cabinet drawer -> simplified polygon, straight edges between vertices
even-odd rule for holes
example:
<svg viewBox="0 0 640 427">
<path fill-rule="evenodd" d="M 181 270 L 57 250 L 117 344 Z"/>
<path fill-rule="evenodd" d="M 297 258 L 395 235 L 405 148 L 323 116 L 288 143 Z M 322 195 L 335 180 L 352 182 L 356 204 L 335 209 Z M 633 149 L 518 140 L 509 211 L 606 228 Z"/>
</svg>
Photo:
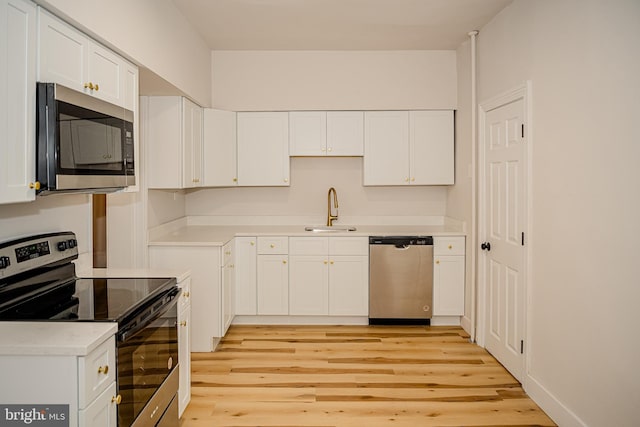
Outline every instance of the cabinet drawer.
<svg viewBox="0 0 640 427">
<path fill-rule="evenodd" d="M 331 237 L 329 240 L 329 255 L 368 255 L 369 248 L 368 237 Z"/>
<path fill-rule="evenodd" d="M 465 255 L 465 237 L 434 237 L 434 255 Z"/>
<path fill-rule="evenodd" d="M 116 384 L 114 380 L 101 395 L 86 408 L 78 410 L 78 426 L 81 427 L 106 426 L 115 426 L 117 423 L 117 410 L 115 400 L 117 396 L 116 391 Z"/>
<path fill-rule="evenodd" d="M 290 252 L 291 255 L 327 255 L 329 248 L 329 237 L 289 237 Z"/>
<path fill-rule="evenodd" d="M 288 236 L 267 236 L 265 237 L 258 237 L 257 242 L 257 250 L 258 254 L 288 254 Z"/>
<path fill-rule="evenodd" d="M 78 370 L 79 380 L 79 409 L 84 408 L 105 390 L 109 385 L 115 381 L 116 369 L 115 346 L 115 337 L 111 337 L 90 353 L 89 355 L 79 358 Z"/>
</svg>

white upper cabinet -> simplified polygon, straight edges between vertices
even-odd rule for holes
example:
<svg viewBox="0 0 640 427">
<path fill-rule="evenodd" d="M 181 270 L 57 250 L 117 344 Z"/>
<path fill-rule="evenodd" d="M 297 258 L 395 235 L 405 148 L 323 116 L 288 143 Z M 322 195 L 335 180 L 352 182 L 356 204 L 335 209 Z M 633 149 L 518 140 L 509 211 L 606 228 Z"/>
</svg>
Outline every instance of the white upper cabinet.
<svg viewBox="0 0 640 427">
<path fill-rule="evenodd" d="M 171 189 L 190 188 L 199 186 L 201 181 L 202 167 L 202 108 L 185 98 L 174 96 L 148 97 L 148 161 L 148 188 Z"/>
<path fill-rule="evenodd" d="M 290 169 L 289 156 L 289 137 L 288 112 L 238 112 L 237 117 L 238 186 L 288 186 Z"/>
<path fill-rule="evenodd" d="M 289 118 L 290 156 L 318 156 L 326 154 L 326 112 L 322 111 L 312 111 L 308 112 L 300 111 L 295 112 L 289 112 Z"/>
<path fill-rule="evenodd" d="M 126 108 L 131 105 L 131 98 L 126 95 L 130 69 L 137 68 L 112 51 L 104 47 L 73 27 L 55 17 L 43 9 L 39 7 L 39 58 L 38 81 L 58 83 L 62 85 Z"/>
<path fill-rule="evenodd" d="M 327 155 L 332 156 L 363 156 L 364 132 L 364 113 L 360 111 L 332 111 L 327 113 Z"/>
<path fill-rule="evenodd" d="M 409 183 L 409 113 L 405 111 L 379 111 L 375 112 L 365 112 L 364 173 L 363 185 L 405 185 Z"/>
<path fill-rule="evenodd" d="M 289 112 L 290 143 L 290 156 L 363 156 L 363 120 L 363 112 L 355 111 L 316 111 L 314 112 Z"/>
<path fill-rule="evenodd" d="M 449 185 L 454 184 L 454 122 L 453 111 L 447 110 L 440 110 L 436 111 L 413 111 L 409 112 L 410 134 L 410 161 L 411 183 L 422 185 Z"/>
<path fill-rule="evenodd" d="M 19 0 L 0 0 L 0 34 L 0 51 L 7 55 L 0 63 L 0 146 L 0 204 L 31 201 L 35 199 L 35 127 L 36 51 L 36 7 L 31 2 Z"/>
<path fill-rule="evenodd" d="M 454 183 L 454 134 L 453 111 L 397 111 L 365 112 L 365 121 L 364 185 L 445 185 Z"/>
<path fill-rule="evenodd" d="M 237 185 L 237 160 L 236 127 L 236 112 L 211 109 L 204 109 L 203 144 L 203 186 L 208 187 L 228 187 Z"/>
</svg>

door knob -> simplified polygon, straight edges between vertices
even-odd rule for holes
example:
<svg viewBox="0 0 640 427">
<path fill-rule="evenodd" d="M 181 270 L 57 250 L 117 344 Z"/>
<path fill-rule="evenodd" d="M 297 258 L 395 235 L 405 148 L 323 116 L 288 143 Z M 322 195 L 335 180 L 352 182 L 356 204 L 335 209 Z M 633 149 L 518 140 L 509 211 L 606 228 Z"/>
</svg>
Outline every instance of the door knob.
<svg viewBox="0 0 640 427">
<path fill-rule="evenodd" d="M 483 242 L 481 245 L 481 249 L 484 250 L 490 251 L 491 250 L 491 246 L 490 242 Z"/>
</svg>

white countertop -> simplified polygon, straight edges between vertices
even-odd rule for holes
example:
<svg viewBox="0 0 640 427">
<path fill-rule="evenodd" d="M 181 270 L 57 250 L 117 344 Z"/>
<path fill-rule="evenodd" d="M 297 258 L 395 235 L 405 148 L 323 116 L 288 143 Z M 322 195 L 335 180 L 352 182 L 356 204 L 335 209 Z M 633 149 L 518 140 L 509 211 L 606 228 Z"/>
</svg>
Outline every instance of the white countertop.
<svg viewBox="0 0 640 427">
<path fill-rule="evenodd" d="M 272 226 L 264 225 L 239 225 L 227 226 L 205 225 L 186 225 L 153 238 L 149 243 L 150 246 L 222 246 L 236 236 L 272 236 L 276 235 L 293 236 L 357 236 L 361 237 L 374 236 L 406 235 L 417 236 L 421 235 L 438 236 L 466 236 L 464 232 L 447 230 L 444 226 L 431 226 L 409 225 L 394 226 L 386 225 L 378 226 L 374 225 L 356 226 L 356 231 L 342 232 L 323 232 L 317 233 L 304 230 L 305 226 L 300 225 L 290 226 L 276 225 Z M 342 224 L 338 227 L 347 227 Z"/>
<path fill-rule="evenodd" d="M 117 322 L 74 322 L 57 321 L 23 322 L 6 321 L 0 323 L 0 355 L 46 355 L 57 356 L 61 355 L 74 356 L 86 356 L 94 349 L 117 332 Z"/>
</svg>

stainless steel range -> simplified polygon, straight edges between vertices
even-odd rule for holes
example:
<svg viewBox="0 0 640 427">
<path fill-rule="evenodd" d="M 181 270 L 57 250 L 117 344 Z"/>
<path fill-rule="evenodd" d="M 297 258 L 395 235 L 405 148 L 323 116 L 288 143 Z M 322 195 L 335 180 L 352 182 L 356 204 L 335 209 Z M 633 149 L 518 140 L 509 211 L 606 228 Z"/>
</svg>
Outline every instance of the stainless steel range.
<svg viewBox="0 0 640 427">
<path fill-rule="evenodd" d="M 78 279 L 75 273 L 75 264 L 71 262 L 78 257 L 76 236 L 71 231 L 26 237 L 0 244 L 0 321 L 34 320 L 63 322 L 82 321 L 117 322 L 118 330 L 116 337 L 117 353 L 117 388 L 121 400 L 118 406 L 118 425 L 122 427 L 133 426 L 178 426 L 178 368 L 177 303 L 181 290 L 177 287 L 175 278 L 156 278 Z"/>
</svg>

